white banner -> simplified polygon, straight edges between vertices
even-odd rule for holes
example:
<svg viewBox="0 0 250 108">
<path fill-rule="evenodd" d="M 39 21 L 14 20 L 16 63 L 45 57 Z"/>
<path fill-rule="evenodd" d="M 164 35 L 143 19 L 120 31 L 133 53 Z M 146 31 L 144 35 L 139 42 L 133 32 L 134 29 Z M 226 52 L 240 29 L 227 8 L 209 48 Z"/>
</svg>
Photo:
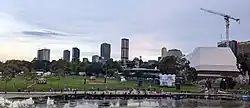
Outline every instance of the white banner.
<svg viewBox="0 0 250 108">
<path fill-rule="evenodd" d="M 160 74 L 159 76 L 160 86 L 164 86 L 173 87 L 175 86 L 175 83 L 176 75 L 167 74 L 169 75 L 165 74 L 162 74 L 164 75 Z"/>
</svg>

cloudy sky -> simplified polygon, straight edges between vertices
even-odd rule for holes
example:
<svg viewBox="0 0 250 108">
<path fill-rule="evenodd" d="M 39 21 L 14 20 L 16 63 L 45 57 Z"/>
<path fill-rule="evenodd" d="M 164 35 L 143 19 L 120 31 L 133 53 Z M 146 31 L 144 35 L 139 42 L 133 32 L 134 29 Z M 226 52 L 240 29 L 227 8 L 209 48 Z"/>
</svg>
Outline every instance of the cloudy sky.
<svg viewBox="0 0 250 108">
<path fill-rule="evenodd" d="M 130 59 L 141 55 L 145 60 L 152 59 L 156 59 L 160 54 L 160 49 L 164 46 L 168 49 L 176 48 L 181 50 L 185 53 L 190 53 L 195 47 L 202 46 L 216 46 L 216 42 L 221 40 L 220 34 L 225 40 L 225 23 L 222 17 L 198 10 L 204 8 L 228 14 L 241 19 L 241 25 L 231 21 L 230 35 L 230 39 L 235 39 L 241 41 L 248 41 L 250 37 L 250 0 L 174 0 L 0 0 L 0 60 L 13 59 L 21 59 L 32 60 L 37 54 L 37 49 L 42 48 L 47 48 L 51 49 L 51 59 L 57 59 L 62 57 L 62 52 L 65 48 L 71 50 L 72 47 L 78 47 L 81 51 L 81 57 L 86 57 L 90 58 L 94 54 L 99 54 L 100 44 L 103 42 L 111 43 L 112 47 L 112 57 L 116 59 L 120 59 L 120 39 L 125 37 L 130 39 Z"/>
</svg>

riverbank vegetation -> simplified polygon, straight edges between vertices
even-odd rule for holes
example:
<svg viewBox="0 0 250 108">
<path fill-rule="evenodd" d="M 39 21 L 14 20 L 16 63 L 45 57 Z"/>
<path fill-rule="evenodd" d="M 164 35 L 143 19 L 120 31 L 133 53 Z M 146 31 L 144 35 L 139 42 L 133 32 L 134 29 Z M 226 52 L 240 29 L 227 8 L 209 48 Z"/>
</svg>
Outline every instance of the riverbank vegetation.
<svg viewBox="0 0 250 108">
<path fill-rule="evenodd" d="M 72 88 L 80 90 L 88 90 L 97 89 L 101 90 L 108 89 L 125 89 L 138 88 L 137 85 L 139 79 L 145 79 L 149 78 L 154 79 L 154 82 L 145 80 L 140 88 L 141 89 L 147 89 L 169 91 L 178 91 L 174 88 L 159 87 L 159 84 L 155 83 L 155 79 L 157 79 L 157 75 L 146 74 L 142 71 L 130 72 L 124 70 L 118 61 L 109 60 L 104 63 L 96 63 L 87 61 L 83 61 L 69 62 L 61 59 L 57 60 L 49 61 L 42 61 L 34 59 L 31 62 L 22 60 L 8 60 L 5 62 L 0 62 L 1 82 L 0 91 L 16 91 L 19 89 L 28 89 L 32 91 L 47 91 L 51 88 L 58 90 L 62 90 L 64 88 Z M 195 80 L 197 75 L 194 68 L 191 68 L 188 61 L 184 58 L 178 58 L 170 56 L 164 58 L 159 62 L 150 63 L 137 59 L 132 60 L 127 63 L 128 68 L 134 68 L 138 60 L 139 60 L 139 67 L 141 68 L 152 69 L 159 68 L 159 70 L 153 74 L 161 74 L 159 73 L 168 74 L 175 74 L 184 78 L 185 82 L 191 82 Z M 194 92 L 199 90 L 196 86 L 187 85 L 183 85 L 179 91 L 189 91 Z M 36 81 L 41 78 L 45 78 L 47 82 L 46 84 L 37 84 Z M 120 76 L 124 76 L 129 79 L 127 82 L 120 83 Z M 95 80 L 89 80 L 91 76 L 99 77 Z M 107 83 L 105 83 L 105 77 L 109 77 L 114 79 L 107 79 Z M 86 84 L 84 79 L 88 80 Z M 45 75 L 46 73 L 50 73 L 49 75 Z M 42 75 L 38 75 L 39 72 Z"/>
<path fill-rule="evenodd" d="M 199 88 L 193 85 L 183 85 L 180 90 L 176 90 L 176 88 L 160 87 L 159 85 L 149 82 L 143 82 L 141 87 L 138 87 L 138 82 L 136 81 L 119 82 L 121 81 L 117 79 L 107 79 L 107 83 L 104 83 L 104 78 L 98 78 L 94 80 L 87 78 L 87 81 L 85 85 L 84 81 L 85 77 L 75 76 L 69 76 L 65 77 L 60 77 L 62 78 L 54 77 L 48 77 L 47 80 L 47 84 L 37 84 L 32 82 L 34 81 L 28 81 L 21 77 L 18 77 L 11 79 L 7 84 L 5 89 L 5 82 L 4 81 L 0 81 L 1 86 L 0 87 L 0 91 L 4 91 L 6 90 L 10 92 L 17 92 L 18 89 L 26 89 L 26 87 L 31 91 L 49 91 L 50 88 L 53 88 L 55 90 L 60 91 L 65 88 L 68 88 L 80 90 L 103 90 L 112 89 L 121 90 L 134 88 L 143 89 L 149 89 L 157 91 L 164 90 L 162 91 L 174 92 L 187 91 L 194 92 L 198 92 Z"/>
</svg>

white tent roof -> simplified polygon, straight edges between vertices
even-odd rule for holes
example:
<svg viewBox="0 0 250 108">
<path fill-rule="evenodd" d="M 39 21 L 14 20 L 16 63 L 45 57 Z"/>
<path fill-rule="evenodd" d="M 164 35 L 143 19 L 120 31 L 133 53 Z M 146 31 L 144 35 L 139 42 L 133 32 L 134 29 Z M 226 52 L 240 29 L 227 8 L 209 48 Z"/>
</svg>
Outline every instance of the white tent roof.
<svg viewBox="0 0 250 108">
<path fill-rule="evenodd" d="M 190 66 L 195 68 L 198 71 L 206 70 L 207 71 L 239 71 L 236 66 L 236 58 L 235 56 L 229 47 L 196 47 L 193 52 L 187 55 L 186 57 L 190 62 Z"/>
</svg>

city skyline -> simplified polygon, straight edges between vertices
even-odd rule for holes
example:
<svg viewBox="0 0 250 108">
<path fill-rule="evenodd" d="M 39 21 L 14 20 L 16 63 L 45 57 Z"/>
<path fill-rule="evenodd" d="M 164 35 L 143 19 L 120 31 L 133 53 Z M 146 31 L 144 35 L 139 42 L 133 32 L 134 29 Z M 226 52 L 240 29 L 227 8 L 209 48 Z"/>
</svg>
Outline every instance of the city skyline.
<svg viewBox="0 0 250 108">
<path fill-rule="evenodd" d="M 0 50 L 0 61 L 4 61 L 10 59 L 18 59 L 31 60 L 37 56 L 37 49 L 46 47 L 51 50 L 51 60 L 62 58 L 62 51 L 66 49 L 70 49 L 75 46 L 81 50 L 80 58 L 86 57 L 90 60 L 92 55 L 99 54 L 100 44 L 104 42 L 110 43 L 112 47 L 111 52 L 111 57 L 117 60 L 120 60 L 120 39 L 125 37 L 130 40 L 129 60 L 141 56 L 147 60 L 154 59 L 155 61 L 160 54 L 161 47 L 169 49 L 179 49 L 185 54 L 190 53 L 195 47 L 204 46 L 216 46 L 221 34 L 225 37 L 225 23 L 223 17 L 218 16 L 200 11 L 199 8 L 204 8 L 227 14 L 241 19 L 241 25 L 231 21 L 230 25 L 230 40 L 245 41 L 249 41 L 250 31 L 247 29 L 250 28 L 250 0 L 232 1 L 225 0 L 217 1 L 218 0 L 202 1 L 198 0 L 184 1 L 179 0 L 173 1 L 160 0 L 158 1 L 149 0 L 137 1 L 132 0 L 124 1 L 106 0 L 108 1 L 87 1 L 81 0 L 63 1 L 55 0 L 51 1 L 25 0 L 16 0 L 15 2 L 8 0 L 2 0 L 0 8 Z"/>
</svg>

